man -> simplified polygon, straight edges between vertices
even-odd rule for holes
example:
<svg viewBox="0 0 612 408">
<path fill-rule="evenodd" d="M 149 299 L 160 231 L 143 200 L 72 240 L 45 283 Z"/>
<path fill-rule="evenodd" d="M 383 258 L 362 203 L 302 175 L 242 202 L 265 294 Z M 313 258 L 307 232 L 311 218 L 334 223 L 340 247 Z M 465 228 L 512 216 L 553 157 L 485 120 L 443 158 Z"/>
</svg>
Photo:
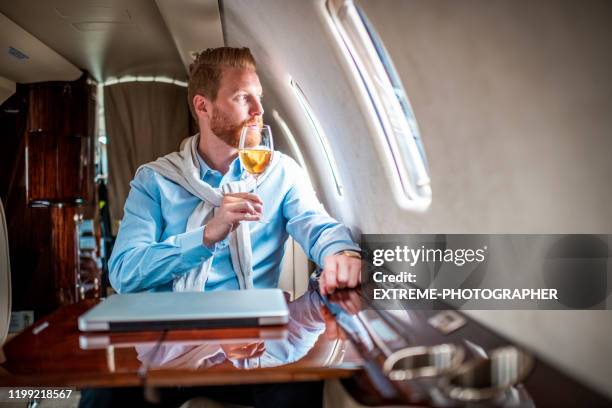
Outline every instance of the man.
<svg viewBox="0 0 612 408">
<path fill-rule="evenodd" d="M 188 220 L 203 200 L 179 184 L 183 179 L 171 181 L 160 174 L 165 168 L 156 165 L 159 161 L 144 166 L 137 172 L 125 205 L 125 213 L 110 261 L 110 280 L 117 292 L 156 291 L 171 290 L 181 276 L 195 273 L 204 262 L 210 262 L 202 287 L 190 288 L 196 290 L 238 289 L 242 286 L 232 263 L 237 263 L 230 250 L 230 233 L 240 227 L 249 228 L 252 253 L 252 287 L 277 287 L 285 241 L 289 233 L 323 270 L 320 280 L 322 293 L 329 293 L 338 288 L 355 287 L 360 280 L 360 262 L 356 253 L 358 247 L 351 239 L 348 229 L 328 216 L 319 203 L 312 189 L 304 183 L 303 170 L 287 156 L 275 151 L 275 166 L 257 188 L 257 195 L 250 192 L 227 193 L 223 196 L 219 206 L 207 214 L 207 218 L 189 231 Z M 200 174 L 200 181 L 214 188 L 242 180 L 245 173 L 238 158 L 238 143 L 243 125 L 263 123 L 262 90 L 255 68 L 255 62 L 249 50 L 224 47 L 203 51 L 192 65 L 188 93 L 191 111 L 199 126 L 196 160 Z M 263 218 L 267 223 L 257 222 Z"/>
<path fill-rule="evenodd" d="M 224 47 L 202 51 L 191 66 L 188 93 L 190 108 L 199 128 L 199 135 L 186 141 L 179 152 L 161 158 L 140 168 L 131 184 L 131 190 L 125 205 L 125 213 L 110 261 L 110 281 L 118 292 L 185 290 L 201 291 L 277 287 L 284 245 L 289 234 L 295 239 L 312 259 L 323 268 L 319 281 L 322 294 L 332 293 L 337 289 L 358 286 L 360 279 L 359 248 L 352 240 L 348 229 L 330 217 L 321 206 L 310 186 L 306 185 L 303 171 L 293 160 L 279 152 L 275 152 L 270 168 L 258 179 L 257 194 L 253 193 L 245 179 L 246 174 L 237 156 L 241 129 L 248 125 L 260 126 L 263 122 L 262 89 L 256 70 L 255 61 L 249 50 Z M 320 405 L 322 386 L 316 383 L 280 385 L 272 390 L 278 399 L 265 399 L 283 405 L 280 401 L 292 401 L 292 405 Z"/>
</svg>

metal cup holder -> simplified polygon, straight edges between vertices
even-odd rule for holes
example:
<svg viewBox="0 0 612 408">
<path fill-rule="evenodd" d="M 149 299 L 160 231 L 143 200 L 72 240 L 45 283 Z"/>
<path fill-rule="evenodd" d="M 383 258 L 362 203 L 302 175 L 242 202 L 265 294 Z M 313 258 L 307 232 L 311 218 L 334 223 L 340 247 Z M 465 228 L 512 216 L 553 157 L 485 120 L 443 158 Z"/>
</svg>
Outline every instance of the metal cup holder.
<svg viewBox="0 0 612 408">
<path fill-rule="evenodd" d="M 489 357 L 472 360 L 464 364 L 444 379 L 442 388 L 447 395 L 455 400 L 466 401 L 476 401 L 493 398 L 503 393 L 511 387 L 523 380 L 531 370 L 533 366 L 533 358 L 524 352 L 513 346 L 509 346 L 496 349 L 489 353 Z"/>
<path fill-rule="evenodd" d="M 442 344 L 428 347 L 421 346 L 405 348 L 394 352 L 387 357 L 383 365 L 383 371 L 392 381 L 400 381 L 428 377 L 434 377 L 453 372 L 459 368 L 465 354 L 464 349 L 452 344 Z"/>
</svg>

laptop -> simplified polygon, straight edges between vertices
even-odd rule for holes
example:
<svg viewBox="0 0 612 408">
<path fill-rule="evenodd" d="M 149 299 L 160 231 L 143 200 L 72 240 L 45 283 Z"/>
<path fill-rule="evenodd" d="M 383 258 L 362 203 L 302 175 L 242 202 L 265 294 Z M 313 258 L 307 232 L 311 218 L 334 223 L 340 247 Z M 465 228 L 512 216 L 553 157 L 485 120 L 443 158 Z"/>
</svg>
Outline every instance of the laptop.
<svg viewBox="0 0 612 408">
<path fill-rule="evenodd" d="M 231 337 L 221 334 L 217 331 L 211 331 L 212 335 L 208 336 L 204 335 L 198 335 L 195 340 L 192 331 L 174 331 L 166 335 L 161 344 L 171 346 L 188 346 L 193 345 L 197 346 L 205 344 L 226 345 L 255 343 L 270 340 L 286 340 L 288 336 L 288 330 L 282 326 L 276 326 L 274 327 L 262 327 L 247 329 L 245 328 L 241 329 L 240 337 Z M 79 335 L 79 347 L 84 350 L 105 349 L 111 346 L 116 349 L 121 348 L 133 348 L 139 346 L 151 346 L 160 344 L 159 333 L 138 331 L 140 332 L 115 332 L 111 333 L 91 332 Z M 242 332 L 246 330 L 246 334 Z"/>
<path fill-rule="evenodd" d="M 79 329 L 86 332 L 99 331 L 141 331 L 179 329 L 253 327 L 261 326 L 288 324 L 289 311 L 281 289 L 251 289 L 247 290 L 204 292 L 153 292 L 112 295 L 79 317 L 78 322 Z"/>
</svg>

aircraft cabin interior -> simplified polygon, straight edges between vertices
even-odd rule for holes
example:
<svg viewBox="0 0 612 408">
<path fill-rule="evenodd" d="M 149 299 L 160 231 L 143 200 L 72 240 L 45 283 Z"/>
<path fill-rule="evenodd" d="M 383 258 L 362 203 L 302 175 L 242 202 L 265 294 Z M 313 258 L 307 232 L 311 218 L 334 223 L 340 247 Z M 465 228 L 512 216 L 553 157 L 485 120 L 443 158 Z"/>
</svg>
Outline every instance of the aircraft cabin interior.
<svg viewBox="0 0 612 408">
<path fill-rule="evenodd" d="M 181 407 L 255 406 L 612 407 L 612 248 L 612 112 L 612 2 L 602 0 L 173 0 L 0 0 L 0 407 L 100 406 L 99 390 L 113 390 L 121 404 L 165 406 L 175 389 L 190 390 Z M 470 268 L 469 250 L 477 260 L 453 293 L 543 296 L 537 303 L 431 302 L 412 307 L 401 296 L 424 293 L 430 282 Z M 445 257 L 419 269 L 430 244 L 432 253 L 471 244 L 450 267 Z M 535 275 L 519 265 L 534 261 L 536 254 L 548 254 Z M 414 286 L 411 271 L 426 271 L 429 282 Z M 572 278 L 559 278 L 562 268 L 574 270 Z M 542 304 L 559 293 L 565 301 Z M 554 288 L 522 292 L 504 288 Z M 560 244 L 540 252 L 552 240 Z M 227 63 L 230 54 L 243 57 Z"/>
</svg>

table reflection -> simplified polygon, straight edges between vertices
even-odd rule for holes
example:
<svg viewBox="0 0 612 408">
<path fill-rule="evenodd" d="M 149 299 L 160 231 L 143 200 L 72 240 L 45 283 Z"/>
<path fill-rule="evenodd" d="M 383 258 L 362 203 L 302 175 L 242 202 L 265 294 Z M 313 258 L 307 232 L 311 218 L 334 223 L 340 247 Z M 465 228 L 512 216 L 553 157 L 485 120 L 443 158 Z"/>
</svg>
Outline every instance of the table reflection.
<svg viewBox="0 0 612 408">
<path fill-rule="evenodd" d="M 326 328 L 321 299 L 315 291 L 310 290 L 296 300 L 288 304 L 291 317 L 283 335 L 272 338 L 209 340 L 198 342 L 171 344 L 162 340 L 156 343 L 138 344 L 134 346 L 139 361 L 149 369 L 186 369 L 199 370 L 227 364 L 239 369 L 247 369 L 275 367 L 297 362 L 305 357 L 316 345 L 319 350 L 317 361 L 320 367 L 343 363 L 342 358 L 330 359 L 330 353 L 338 352 L 340 340 L 332 339 L 322 335 Z"/>
</svg>

